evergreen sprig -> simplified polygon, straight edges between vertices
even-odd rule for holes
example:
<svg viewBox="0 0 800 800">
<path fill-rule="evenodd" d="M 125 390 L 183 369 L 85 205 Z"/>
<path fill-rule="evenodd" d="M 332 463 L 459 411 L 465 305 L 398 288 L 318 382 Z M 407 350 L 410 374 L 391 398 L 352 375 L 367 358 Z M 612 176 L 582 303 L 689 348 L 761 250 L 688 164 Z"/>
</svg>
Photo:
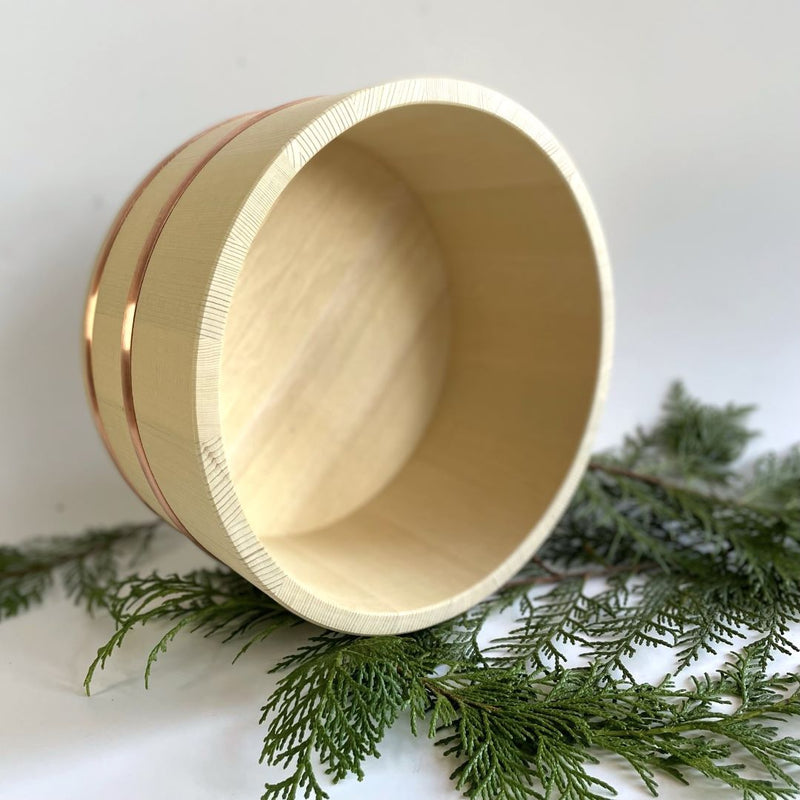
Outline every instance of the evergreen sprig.
<svg viewBox="0 0 800 800">
<path fill-rule="evenodd" d="M 746 797 L 770 800 L 792 796 L 798 786 L 790 768 L 800 763 L 800 740 L 779 736 L 773 722 L 800 714 L 796 675 L 766 676 L 761 669 L 763 643 L 745 648 L 716 675 L 696 678 L 689 688 L 678 688 L 668 675 L 659 685 L 609 680 L 605 674 L 591 667 L 548 672 L 482 665 L 431 668 L 447 654 L 422 636 L 357 638 L 326 633 L 300 657 L 263 709 L 263 720 L 270 719 L 263 755 L 269 763 L 292 767 L 286 779 L 268 786 L 264 798 L 328 797 L 314 773 L 314 758 L 319 759 L 335 782 L 352 773 L 362 779 L 364 758 L 379 755 L 377 747 L 387 727 L 408 711 L 413 734 L 425 719 L 429 736 L 457 763 L 451 776 L 457 788 L 470 798 L 565 798 L 569 800 L 597 800 L 614 794 L 614 788 L 591 773 L 602 751 L 625 759 L 655 795 L 660 774 L 688 782 L 694 772 L 723 782 Z M 757 766 L 768 778 L 747 776 Z M 718 710 L 735 702 L 733 710 Z"/>
<path fill-rule="evenodd" d="M 90 611 L 107 604 L 115 596 L 110 589 L 122 565 L 131 568 L 146 551 L 160 523 L 151 521 L 146 523 L 123 525 L 108 529 L 92 529 L 75 536 L 56 536 L 37 539 L 21 545 L 0 547 L 0 620 L 15 616 L 41 603 L 49 592 L 60 582 L 67 594 Z"/>
<path fill-rule="evenodd" d="M 151 670 L 158 657 L 181 631 L 200 632 L 207 637 L 218 636 L 224 643 L 238 638 L 239 646 L 234 662 L 255 644 L 264 640 L 279 629 L 299 624 L 299 619 L 239 576 L 226 569 L 200 569 L 181 576 L 175 575 L 161 576 L 155 573 L 145 577 L 131 575 L 112 584 L 105 605 L 116 624 L 115 632 L 99 650 L 86 675 L 84 685 L 88 694 L 96 668 L 103 669 L 108 659 L 133 629 L 158 621 L 171 623 L 147 656 L 145 671 L 145 687 L 149 686 Z"/>
<path fill-rule="evenodd" d="M 755 410 L 755 406 L 730 403 L 722 407 L 703 403 L 689 394 L 682 382 L 676 381 L 670 386 L 663 404 L 661 417 L 651 429 L 638 428 L 634 434 L 626 437 L 618 458 L 623 465 L 637 468 L 650 474 L 668 476 L 687 483 L 712 484 L 725 484 L 735 476 L 732 466 L 742 454 L 749 441 L 759 434 L 746 426 L 747 418 Z"/>
<path fill-rule="evenodd" d="M 660 418 L 649 430 L 639 429 L 619 450 L 596 456 L 570 506 L 539 553 L 512 581 L 459 618 L 420 632 L 399 636 L 357 637 L 310 628 L 307 641 L 271 668 L 282 676 L 261 710 L 266 730 L 261 760 L 285 770 L 285 777 L 266 786 L 264 800 L 328 797 L 321 774 L 334 783 L 352 774 L 361 780 L 387 729 L 407 718 L 411 733 L 426 732 L 452 763 L 454 788 L 473 800 L 551 799 L 596 800 L 614 795 L 614 788 L 592 771 L 603 754 L 624 760 L 653 795 L 663 779 L 720 781 L 745 800 L 789 798 L 799 794 L 800 741 L 780 734 L 782 721 L 800 717 L 800 672 L 773 676 L 770 665 L 777 652 L 796 656 L 795 627 L 800 620 L 800 446 L 782 456 L 766 455 L 745 473 L 735 467 L 753 433 L 746 425 L 752 406 L 702 404 L 677 383 L 669 391 Z M 60 574 L 70 594 L 90 607 L 108 609 L 117 627 L 90 667 L 85 686 L 135 627 L 159 624 L 159 637 L 145 662 L 146 683 L 155 660 L 181 630 L 239 642 L 237 658 L 282 627 L 303 623 L 227 569 L 197 570 L 185 575 L 120 575 L 120 564 L 153 534 L 154 523 L 0 549 L 0 614 L 10 616 L 40 601 Z M 657 684 L 637 681 L 634 656 L 649 646 L 673 663 Z M 486 621 L 514 613 L 508 633 L 486 642 Z M 701 654 L 718 654 L 718 673 L 695 675 L 691 669 Z"/>
</svg>

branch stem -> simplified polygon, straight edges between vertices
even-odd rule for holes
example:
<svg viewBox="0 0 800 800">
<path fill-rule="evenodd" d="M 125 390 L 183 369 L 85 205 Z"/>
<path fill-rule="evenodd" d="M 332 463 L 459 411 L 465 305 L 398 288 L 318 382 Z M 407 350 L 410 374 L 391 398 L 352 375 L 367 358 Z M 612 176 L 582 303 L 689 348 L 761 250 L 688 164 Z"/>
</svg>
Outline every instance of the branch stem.
<svg viewBox="0 0 800 800">
<path fill-rule="evenodd" d="M 543 564 L 537 560 L 537 564 L 546 570 L 547 574 L 523 578 L 513 579 L 504 584 L 501 590 L 552 584 L 567 580 L 576 579 L 606 578 L 621 574 L 637 574 L 662 569 L 656 562 L 647 561 L 636 564 L 617 564 L 598 569 L 559 572 Z"/>
<path fill-rule="evenodd" d="M 674 725 L 669 725 L 638 730 L 624 729 L 602 731 L 603 735 L 611 737 L 646 738 L 665 735 L 680 734 L 703 730 L 711 732 L 720 732 L 718 721 L 712 720 L 696 720 Z M 792 695 L 768 706 L 749 710 L 735 712 L 729 715 L 720 714 L 720 718 L 733 719 L 740 721 L 746 721 L 762 717 L 767 717 L 771 714 L 785 714 L 789 708 L 797 703 L 797 698 Z"/>
<path fill-rule="evenodd" d="M 780 510 L 754 504 L 732 497 L 727 497 L 704 491 L 658 477 L 654 475 L 639 472 L 623 467 L 591 460 L 587 466 L 587 471 L 604 473 L 613 476 L 625 478 L 659 488 L 667 493 L 680 493 L 693 496 L 714 504 L 735 508 L 746 509 L 756 513 L 771 516 L 778 515 Z"/>
</svg>

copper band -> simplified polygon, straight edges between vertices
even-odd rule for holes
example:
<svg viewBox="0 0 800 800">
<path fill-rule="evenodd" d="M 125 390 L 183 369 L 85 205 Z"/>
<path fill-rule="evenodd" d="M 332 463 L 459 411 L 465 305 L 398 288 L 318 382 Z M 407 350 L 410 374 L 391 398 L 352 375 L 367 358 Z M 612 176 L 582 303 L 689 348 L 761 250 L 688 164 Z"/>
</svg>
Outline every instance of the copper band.
<svg viewBox="0 0 800 800">
<path fill-rule="evenodd" d="M 123 318 L 121 341 L 121 372 L 123 404 L 128 428 L 140 467 L 149 486 L 171 524 L 195 543 L 202 547 L 181 522 L 165 497 L 155 477 L 144 448 L 135 409 L 132 381 L 132 341 L 137 305 L 148 266 L 159 238 L 172 213 L 189 186 L 213 157 L 245 130 L 261 120 L 281 110 L 312 98 L 303 98 L 251 116 L 223 137 L 199 160 L 176 188 L 160 211 L 146 240 L 137 262 L 133 278 L 129 290 Z"/>
<path fill-rule="evenodd" d="M 94 378 L 94 372 L 92 360 L 93 333 L 97 301 L 101 282 L 109 256 L 119 234 L 132 209 L 150 184 L 166 165 L 186 148 L 211 131 L 243 115 L 238 116 L 205 129 L 182 144 L 161 160 L 141 181 L 125 202 L 116 216 L 98 254 L 90 281 L 84 315 L 83 338 L 83 356 L 86 391 L 94 424 L 109 455 L 120 474 L 134 492 L 154 513 L 158 513 L 141 494 L 126 474 L 112 447 L 100 414 Z"/>
</svg>

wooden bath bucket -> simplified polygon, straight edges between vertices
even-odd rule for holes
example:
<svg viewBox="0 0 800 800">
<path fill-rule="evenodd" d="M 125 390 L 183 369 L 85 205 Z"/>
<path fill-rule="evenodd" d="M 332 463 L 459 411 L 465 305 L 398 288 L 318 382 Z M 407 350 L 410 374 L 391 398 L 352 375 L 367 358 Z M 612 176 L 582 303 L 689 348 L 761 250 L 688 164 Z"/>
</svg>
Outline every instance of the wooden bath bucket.
<svg viewBox="0 0 800 800">
<path fill-rule="evenodd" d="M 609 268 L 600 227 L 587 192 L 566 153 L 535 117 L 504 96 L 476 85 L 445 79 L 414 79 L 338 95 L 308 99 L 226 121 L 196 136 L 161 162 L 143 181 L 120 212 L 100 253 L 88 295 L 85 332 L 87 388 L 98 429 L 124 478 L 156 513 L 292 611 L 322 626 L 362 634 L 396 633 L 422 628 L 460 613 L 504 583 L 529 558 L 557 521 L 585 468 L 609 374 L 612 320 Z"/>
</svg>

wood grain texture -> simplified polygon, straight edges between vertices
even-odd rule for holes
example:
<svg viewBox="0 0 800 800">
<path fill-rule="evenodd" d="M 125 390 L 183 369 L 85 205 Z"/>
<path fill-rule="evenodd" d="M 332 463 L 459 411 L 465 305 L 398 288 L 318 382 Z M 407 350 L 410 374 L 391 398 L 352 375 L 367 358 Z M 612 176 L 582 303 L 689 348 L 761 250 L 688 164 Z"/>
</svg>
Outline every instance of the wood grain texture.
<svg viewBox="0 0 800 800">
<path fill-rule="evenodd" d="M 137 300 L 131 339 L 131 385 L 138 432 L 157 486 L 184 527 L 209 551 L 301 616 L 328 627 L 359 633 L 388 633 L 416 629 L 455 615 L 493 590 L 529 557 L 561 514 L 586 464 L 610 369 L 612 317 L 609 266 L 600 228 L 587 192 L 566 154 L 538 120 L 509 99 L 482 87 L 447 79 L 417 79 L 297 103 L 253 123 L 206 160 L 171 209 L 154 242 Z M 120 417 L 119 354 L 109 343 L 120 339 L 125 291 L 160 205 L 213 138 L 193 144 L 134 206 L 117 238 L 112 269 L 100 280 L 96 316 L 104 345 L 93 357 L 97 391 L 112 446 L 132 484 L 149 488 L 131 455 L 130 435 Z"/>
<path fill-rule="evenodd" d="M 95 268 L 96 291 L 90 290 L 90 306 L 87 310 L 87 336 L 91 346 L 86 372 L 91 394 L 97 401 L 98 423 L 118 468 L 140 497 L 154 510 L 161 510 L 160 505 L 140 470 L 125 418 L 121 379 L 121 325 L 135 268 L 145 240 L 156 222 L 159 213 L 167 202 L 172 191 L 211 147 L 242 122 L 239 117 L 215 126 L 194 138 L 170 154 L 138 187 L 125 209 L 123 218 L 113 226 L 109 239 L 104 245 Z"/>
<path fill-rule="evenodd" d="M 444 269 L 435 235 L 414 193 L 388 168 L 356 146 L 336 140 L 315 157 L 286 188 L 251 246 L 233 296 L 225 332 L 221 380 L 222 432 L 233 481 L 251 524 L 266 536 L 315 530 L 351 513 L 390 481 L 414 450 L 430 420 L 443 384 L 449 337 L 448 297 Z"/>
</svg>

